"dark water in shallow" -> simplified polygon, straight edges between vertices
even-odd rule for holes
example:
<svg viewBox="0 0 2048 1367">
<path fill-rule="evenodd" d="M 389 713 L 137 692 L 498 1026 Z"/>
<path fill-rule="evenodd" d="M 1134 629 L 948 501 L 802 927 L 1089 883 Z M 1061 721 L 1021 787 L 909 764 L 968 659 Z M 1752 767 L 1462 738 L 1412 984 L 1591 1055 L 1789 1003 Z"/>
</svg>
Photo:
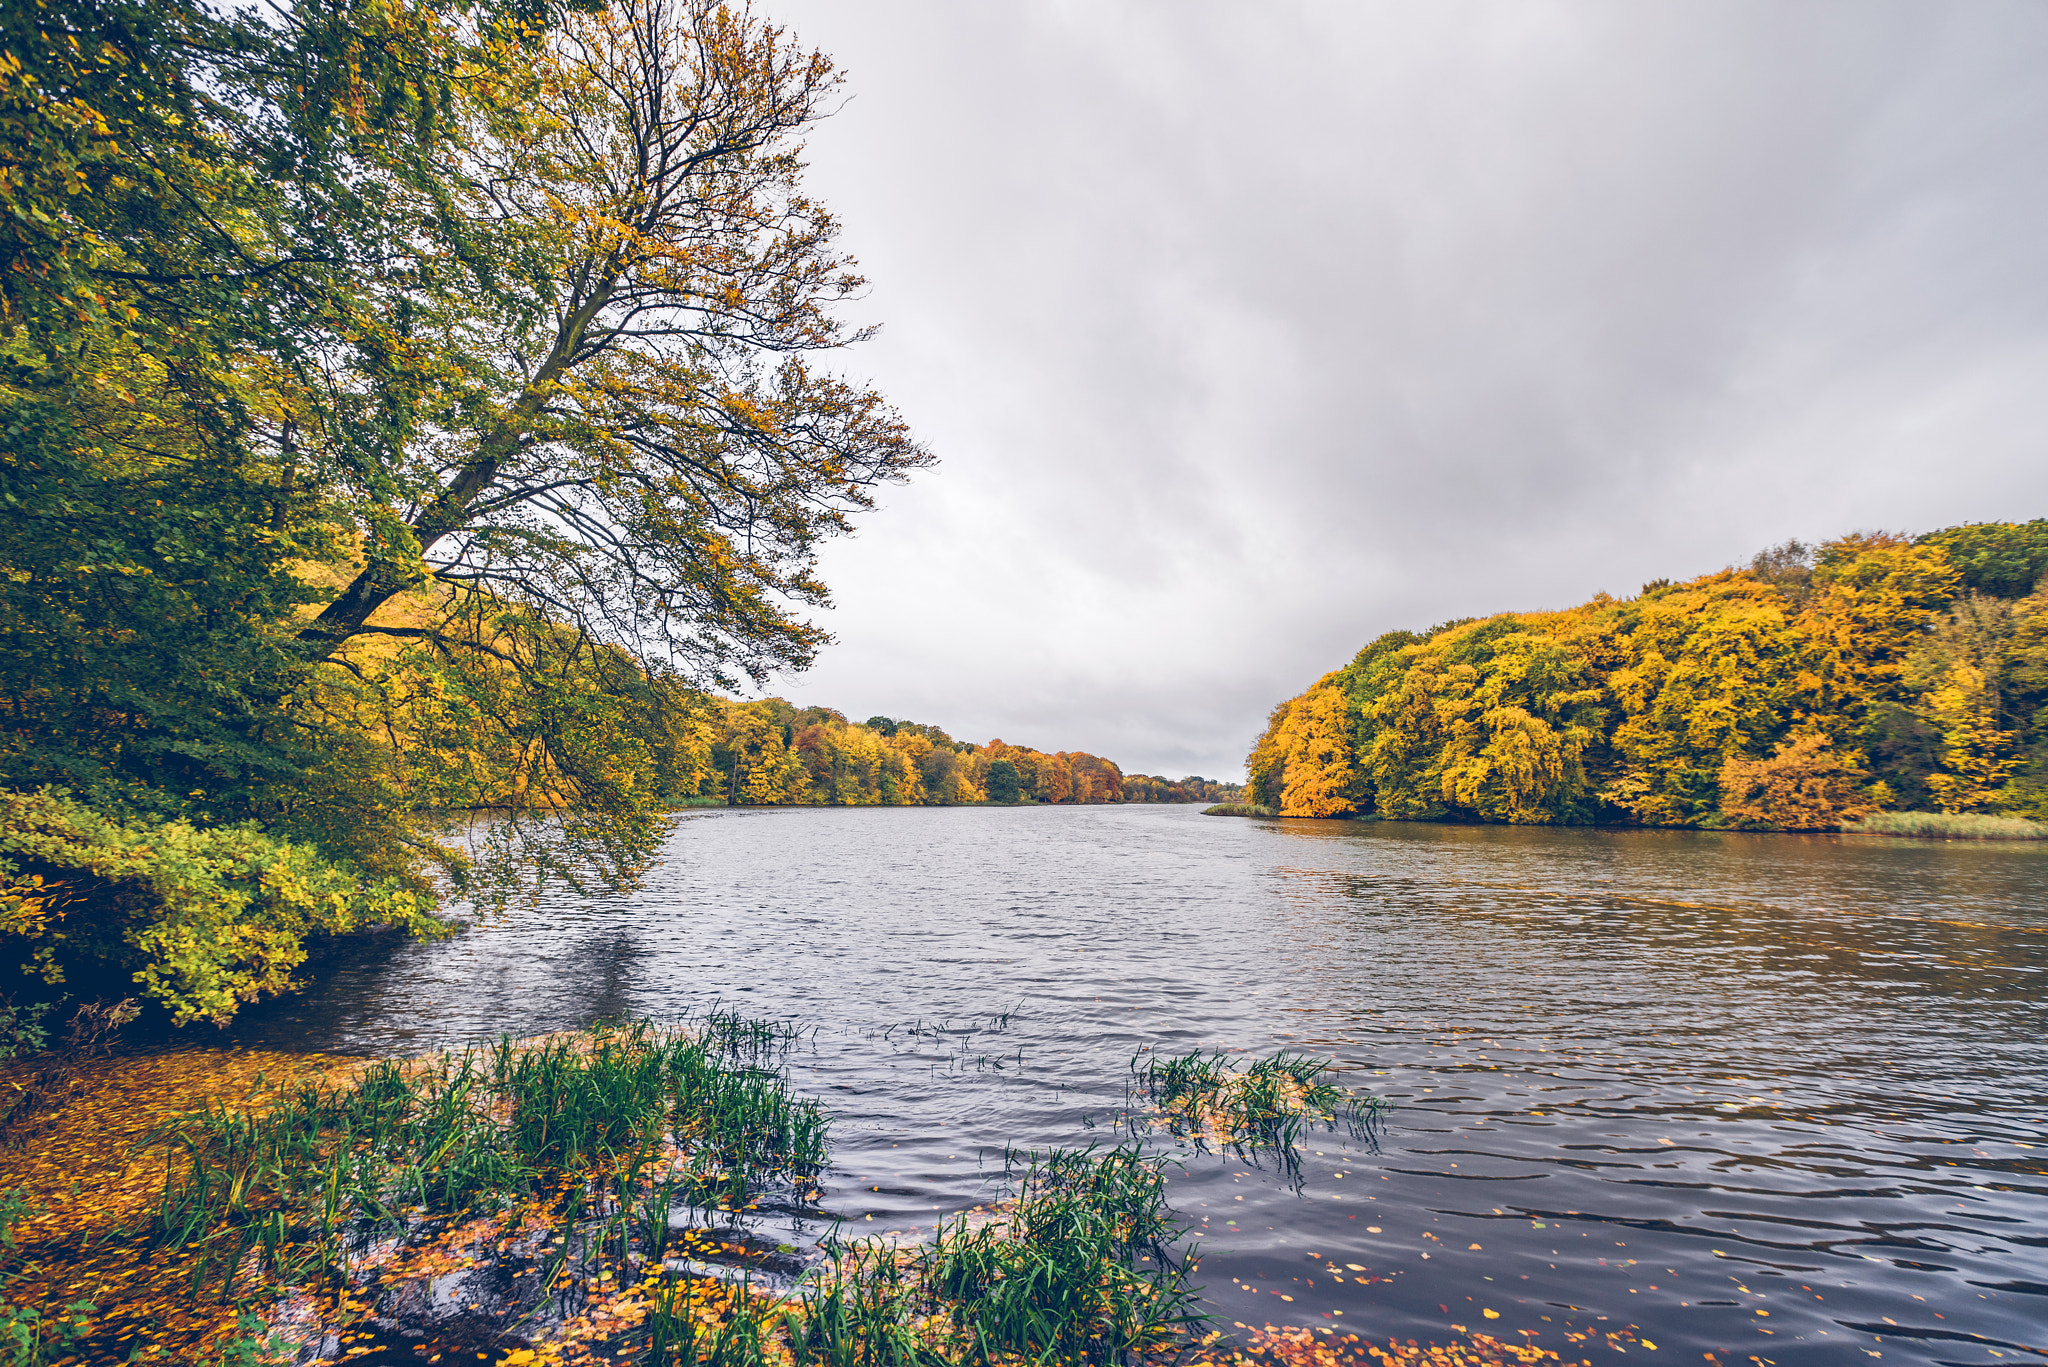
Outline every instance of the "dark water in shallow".
<svg viewBox="0 0 2048 1367">
<path fill-rule="evenodd" d="M 835 1114 L 835 1164 L 824 1204 L 864 1232 L 927 1230 L 937 1215 L 988 1199 L 1001 1147 L 1112 1138 L 1136 1050 L 1315 1050 L 1394 1106 L 1379 1152 L 1328 1133 L 1310 1145 L 1301 1190 L 1241 1160 L 1195 1156 L 1173 1185 L 1176 1207 L 1203 1235 L 1202 1283 L 1222 1323 L 1335 1326 L 1372 1336 L 1450 1342 L 1462 1327 L 1606 1362 L 1621 1352 L 1671 1363 L 2010 1363 L 2048 1357 L 2048 848 L 1837 838 L 1224 820 L 1184 807 L 711 811 L 682 821 L 667 863 L 635 898 L 547 906 L 436 944 L 407 944 L 343 967 L 308 995 L 249 1015 L 245 1042 L 397 1054 L 616 1015 L 669 1016 L 714 1002 L 817 1023 L 792 1071 Z"/>
</svg>

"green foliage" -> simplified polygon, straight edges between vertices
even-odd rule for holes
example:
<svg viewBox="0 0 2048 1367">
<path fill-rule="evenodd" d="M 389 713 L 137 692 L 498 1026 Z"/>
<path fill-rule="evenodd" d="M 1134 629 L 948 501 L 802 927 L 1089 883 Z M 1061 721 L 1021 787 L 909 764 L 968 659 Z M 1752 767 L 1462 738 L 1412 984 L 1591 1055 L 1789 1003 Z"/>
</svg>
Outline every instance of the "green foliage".
<svg viewBox="0 0 2048 1367">
<path fill-rule="evenodd" d="M 990 801 L 1010 804 L 1018 800 L 1021 789 L 1020 777 L 1016 765 L 1009 758 L 999 758 L 988 766 L 987 789 Z"/>
<path fill-rule="evenodd" d="M 223 1345 L 217 1367 L 282 1367 L 296 1360 L 296 1347 L 278 1333 L 264 1334 L 264 1323 L 260 1317 L 246 1313 L 238 1317 L 237 1326 L 242 1334 Z"/>
<path fill-rule="evenodd" d="M 1 909 L 36 971 L 132 977 L 182 1019 L 215 1018 L 284 985 L 306 937 L 382 923 L 426 930 L 426 875 L 439 867 L 488 905 L 546 878 L 619 889 L 646 871 L 675 804 L 706 795 L 703 685 L 805 662 L 825 638 L 792 607 L 824 602 L 814 552 L 927 457 L 879 396 L 808 361 L 857 338 L 832 313 L 859 286 L 829 213 L 802 193 L 797 141 L 834 99 L 833 67 L 751 15 L 699 0 L 425 0 L 291 0 L 258 13 L 182 0 L 48 0 L 0 14 L 0 791 L 66 793 L 68 834 L 15 862 L 62 885 L 57 920 L 18 898 Z M 436 839 L 445 813 L 491 811 L 474 863 Z"/>
<path fill-rule="evenodd" d="M 37 1208 L 24 1192 L 18 1189 L 0 1190 L 0 1247 L 5 1247 L 10 1257 L 17 1246 L 17 1227 L 37 1212 Z"/>
<path fill-rule="evenodd" d="M 2047 522 L 1954 528 L 1917 539 L 1866 533 L 1812 546 L 1792 541 L 1759 554 L 1750 564 L 1681 583 L 1659 580 L 1633 600 L 1600 597 L 1575 609 L 1447 623 L 1422 636 L 1391 632 L 1274 713 L 1248 760 L 1253 796 L 1282 815 L 1514 822 L 1630 821 L 1646 824 L 1826 828 L 1881 805 L 2048 815 L 2048 598 L 2029 596 Z"/>
<path fill-rule="evenodd" d="M 0 1367 L 43 1367 L 68 1355 L 79 1343 L 97 1309 L 92 1304 L 80 1299 L 51 1312 L 0 1299 Z M 20 1190 L 0 1190 L 0 1246 L 6 1250 L 6 1262 L 12 1264 L 17 1247 L 17 1227 L 38 1209 Z M 0 1292 L 5 1290 L 20 1277 L 20 1270 L 9 1265 L 0 1281 Z"/>
<path fill-rule="evenodd" d="M 429 893 L 413 880 L 357 876 L 323 858 L 317 850 L 245 826 L 201 828 L 187 822 L 143 819 L 119 823 L 54 791 L 0 794 L 0 877 L 22 895 L 9 927 L 42 980 L 56 984 L 81 971 L 120 974 L 134 964 L 133 978 L 180 1023 L 201 1017 L 224 1022 L 241 1003 L 285 990 L 310 938 L 393 924 L 420 933 L 439 933 Z"/>
<path fill-rule="evenodd" d="M 17 1007 L 10 998 L 0 998 L 0 1062 L 38 1054 L 48 1045 L 48 1032 L 43 1022 L 52 1005 L 48 1003 L 38 1003 Z"/>
<path fill-rule="evenodd" d="M 1968 524 L 1935 532 L 1920 538 L 1921 543 L 1938 547 L 1959 573 L 1964 586 L 1978 592 L 2004 598 L 2018 598 L 2031 594 L 2048 572 L 2048 519 L 2036 519 L 2023 524 L 2001 523 Z"/>
<path fill-rule="evenodd" d="M 77 1301 L 48 1314 L 32 1307 L 0 1302 L 0 1356 L 6 1367 L 42 1367 L 69 1356 L 77 1347 L 88 1328 L 96 1307 L 86 1301 Z"/>
<path fill-rule="evenodd" d="M 1199 775 L 1187 775 L 1177 780 L 1158 775 L 1122 774 L 1121 781 L 1123 800 L 1130 803 L 1184 803 L 1229 801 L 1242 794 L 1241 785 L 1209 779 Z"/>
</svg>

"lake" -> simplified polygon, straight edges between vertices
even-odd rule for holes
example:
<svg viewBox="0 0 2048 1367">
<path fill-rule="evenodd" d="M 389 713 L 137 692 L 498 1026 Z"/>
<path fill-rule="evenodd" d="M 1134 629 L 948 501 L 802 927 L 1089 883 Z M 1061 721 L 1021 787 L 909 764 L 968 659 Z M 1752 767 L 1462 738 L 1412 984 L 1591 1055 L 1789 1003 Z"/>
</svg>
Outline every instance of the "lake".
<svg viewBox="0 0 2048 1367">
<path fill-rule="evenodd" d="M 1391 1109 L 1377 1144 L 1316 1133 L 1295 1184 L 1268 1163 L 1191 1153 L 1169 1188 L 1202 1249 L 1199 1280 L 1222 1327 L 1275 1325 L 1449 1344 L 1475 1332 L 1604 1363 L 1626 1354 L 1674 1363 L 2012 1363 L 2048 1353 L 2048 847 L 1851 837 L 1233 820 L 1179 807 L 715 809 L 682 818 L 664 863 L 636 896 L 601 901 L 551 900 L 436 943 L 387 946 L 343 962 L 306 995 L 250 1011 L 235 1032 L 244 1043 L 397 1055 L 622 1016 L 672 1017 L 717 1003 L 816 1027 L 793 1056 L 792 1077 L 834 1114 L 834 1163 L 821 1204 L 854 1233 L 915 1234 L 998 1193 L 1004 1147 L 1107 1142 L 1121 1134 L 1132 1058 L 1145 1050 L 1303 1051 L 1335 1060 L 1341 1084 L 1383 1097 Z M 788 1216 L 784 1238 L 816 1240 L 819 1221 Z"/>
</svg>

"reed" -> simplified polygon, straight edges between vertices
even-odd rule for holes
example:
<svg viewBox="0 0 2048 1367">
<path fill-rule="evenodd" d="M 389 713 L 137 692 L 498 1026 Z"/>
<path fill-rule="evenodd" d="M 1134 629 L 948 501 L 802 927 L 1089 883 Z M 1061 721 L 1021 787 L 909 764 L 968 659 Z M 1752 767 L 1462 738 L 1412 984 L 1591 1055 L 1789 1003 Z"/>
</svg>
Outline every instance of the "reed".
<svg viewBox="0 0 2048 1367">
<path fill-rule="evenodd" d="M 715 1007 L 686 1019 L 693 1024 L 694 1032 L 713 1052 L 753 1060 L 777 1058 L 810 1032 L 790 1021 L 756 1019 Z"/>
<path fill-rule="evenodd" d="M 1167 1208 L 1163 1159 L 1129 1145 L 1103 1150 L 1092 1148 L 1011 1152 L 1005 1162 L 1018 1171 L 1011 1196 L 990 1220 L 963 1215 L 942 1223 L 932 1243 L 904 1250 L 874 1240 L 833 1246 L 825 1273 L 806 1283 L 784 1309 L 783 1339 L 794 1367 L 938 1367 L 942 1364 L 995 1363 L 1128 1364 L 1173 1356 L 1204 1320 L 1189 1280 L 1192 1264 L 1172 1251 L 1184 1229 Z"/>
<path fill-rule="evenodd" d="M 1208 807 L 1201 814 L 1211 816 L 1252 817 L 1272 817 L 1277 814 L 1271 809 L 1262 805 L 1241 803 L 1224 803 Z"/>
<path fill-rule="evenodd" d="M 1379 1098 L 1358 1096 L 1327 1081 L 1330 1061 L 1285 1051 L 1263 1058 L 1235 1059 L 1221 1052 L 1196 1051 L 1180 1055 L 1140 1054 L 1131 1059 L 1130 1070 L 1137 1086 L 1153 1107 L 1153 1118 L 1177 1137 L 1190 1139 L 1199 1150 L 1214 1146 L 1251 1158 L 1270 1152 L 1292 1171 L 1301 1138 L 1314 1128 L 1338 1129 L 1363 1142 L 1375 1142 L 1385 1109 Z"/>
<path fill-rule="evenodd" d="M 1983 815 L 1915 812 L 1885 812 L 1841 825 L 1842 833 L 1945 840 L 2048 840 L 2048 825 L 2020 818 Z"/>
<path fill-rule="evenodd" d="M 709 1207 L 738 1208 L 771 1184 L 808 1188 L 826 1162 L 827 1121 L 817 1102 L 793 1096 L 780 1072 L 731 1062 L 731 1028 L 724 1037 L 642 1024 L 594 1029 L 523 1045 L 510 1039 L 409 1065 L 374 1064 L 348 1087 L 307 1086 L 260 1115 L 217 1108 L 177 1118 L 144 1141 L 166 1151 L 165 1177 L 153 1230 L 159 1244 L 202 1247 L 193 1278 L 195 1293 L 213 1267 L 225 1269 L 221 1298 L 231 1293 L 235 1270 L 252 1248 L 273 1280 L 290 1284 L 311 1274 L 340 1275 L 349 1241 L 365 1231 L 463 1212 L 499 1209 L 573 1177 L 569 1225 L 576 1224 L 588 1188 L 611 1214 L 607 1238 L 630 1242 L 634 1230 L 657 1259 L 665 1253 L 669 1212 L 679 1194 Z"/>
</svg>

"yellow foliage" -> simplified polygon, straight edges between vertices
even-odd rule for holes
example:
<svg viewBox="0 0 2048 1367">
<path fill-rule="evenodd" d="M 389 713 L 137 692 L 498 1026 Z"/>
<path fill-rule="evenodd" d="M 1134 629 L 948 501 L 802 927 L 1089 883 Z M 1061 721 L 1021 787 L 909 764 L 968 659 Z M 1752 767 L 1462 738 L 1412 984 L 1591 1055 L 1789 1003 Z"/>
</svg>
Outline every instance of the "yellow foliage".
<svg viewBox="0 0 2048 1367">
<path fill-rule="evenodd" d="M 1984 671 L 1965 663 L 1952 668 L 1941 685 L 1927 693 L 1924 710 L 1940 736 L 1940 770 L 1926 780 L 1941 811 L 1951 813 L 1979 810 L 1994 801 L 1998 789 L 2019 762 L 2010 753 L 2015 736 L 1996 727 L 1993 700 Z"/>
<path fill-rule="evenodd" d="M 287 991 L 308 937 L 396 924 L 422 934 L 441 933 L 429 891 L 414 879 L 368 879 L 323 859 L 318 851 L 244 827 L 205 829 L 180 821 L 114 821 L 56 792 L 0 794 L 0 887 L 4 887 L 14 948 L 49 982 L 63 982 L 62 959 L 135 967 L 132 975 L 144 994 L 164 1004 L 179 1024 L 202 1018 L 224 1024 L 243 1003 Z"/>
<path fill-rule="evenodd" d="M 1912 545 L 1901 538 L 1859 534 L 1828 545 L 1814 574 L 1816 596 L 1796 621 L 1803 648 L 1797 687 L 1798 705 L 1805 715 L 1839 735 L 1863 720 L 1874 707 L 1895 693 L 1903 678 L 1906 661 L 1924 629 L 1956 591 L 1959 576 L 1938 547 Z"/>
<path fill-rule="evenodd" d="M 1345 694 L 1333 687 L 1318 687 L 1290 708 L 1280 741 L 1287 776 L 1279 809 L 1282 816 L 1325 817 L 1342 815 L 1354 809 L 1352 773 L 1354 760 Z"/>
<path fill-rule="evenodd" d="M 1299 696 L 1277 705 L 1247 759 L 1253 800 L 1289 815 L 1539 822 L 1631 821 L 1655 825 L 1747 825 L 1809 829 L 1833 824 L 1901 795 L 1950 810 L 2048 808 L 2048 625 L 2048 601 L 1964 597 L 1965 574 L 1948 560 L 1946 532 L 1921 539 L 1863 533 L 1811 548 L 1789 542 L 1753 562 L 1678 584 L 1658 580 L 1634 600 L 1600 596 L 1566 612 L 1504 614 L 1448 624 L 1425 635 L 1389 632 Z M 1975 528 L 1971 544 L 2001 540 Z"/>
</svg>

